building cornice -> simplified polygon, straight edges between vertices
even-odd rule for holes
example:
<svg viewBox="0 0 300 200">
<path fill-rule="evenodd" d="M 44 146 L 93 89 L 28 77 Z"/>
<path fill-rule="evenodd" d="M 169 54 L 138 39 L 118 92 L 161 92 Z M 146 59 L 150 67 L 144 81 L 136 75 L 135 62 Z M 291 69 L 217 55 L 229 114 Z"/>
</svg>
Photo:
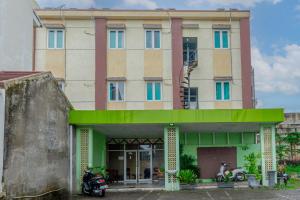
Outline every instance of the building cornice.
<svg viewBox="0 0 300 200">
<path fill-rule="evenodd" d="M 237 20 L 241 18 L 249 18 L 250 14 L 249 10 L 202 10 L 121 10 L 99 9 L 35 9 L 37 15 L 42 19 L 80 19 L 85 20 L 83 19 L 100 18 L 98 17 L 109 19 L 162 19 L 179 18 L 191 20 L 193 19 L 212 20 L 227 20 L 231 18 L 233 20 Z"/>
</svg>

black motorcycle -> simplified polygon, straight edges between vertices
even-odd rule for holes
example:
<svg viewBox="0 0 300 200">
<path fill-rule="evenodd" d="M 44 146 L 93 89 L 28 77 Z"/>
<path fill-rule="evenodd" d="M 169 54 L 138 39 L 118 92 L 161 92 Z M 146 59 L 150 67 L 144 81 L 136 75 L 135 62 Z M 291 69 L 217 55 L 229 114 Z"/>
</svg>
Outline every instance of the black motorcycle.
<svg viewBox="0 0 300 200">
<path fill-rule="evenodd" d="M 277 175 L 277 179 L 279 180 L 279 184 L 282 180 L 284 184 L 287 185 L 287 183 L 289 179 L 289 175 L 286 173 L 282 172 L 278 172 Z"/>
<path fill-rule="evenodd" d="M 102 176 L 98 176 L 93 173 L 89 170 L 85 170 L 85 173 L 83 177 L 82 190 L 82 194 L 104 197 L 105 196 L 105 192 L 108 187 L 105 180 Z"/>
</svg>

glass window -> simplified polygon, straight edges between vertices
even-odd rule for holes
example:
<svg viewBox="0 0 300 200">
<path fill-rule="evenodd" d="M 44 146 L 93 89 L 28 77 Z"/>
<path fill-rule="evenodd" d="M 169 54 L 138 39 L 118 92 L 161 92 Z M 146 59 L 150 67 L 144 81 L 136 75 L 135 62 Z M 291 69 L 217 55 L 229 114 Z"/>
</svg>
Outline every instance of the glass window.
<svg viewBox="0 0 300 200">
<path fill-rule="evenodd" d="M 125 39 L 124 34 L 124 30 L 110 30 L 109 35 L 110 36 L 109 39 L 109 44 L 110 42 L 109 47 L 112 48 L 124 48 L 125 44 L 124 46 L 124 40 L 125 42 L 124 37 Z"/>
<path fill-rule="evenodd" d="M 214 30 L 214 44 L 215 48 L 229 48 L 229 38 L 228 31 L 226 30 L 220 31 L 216 30 L 215 32 Z"/>
<path fill-rule="evenodd" d="M 229 81 L 224 81 L 226 82 L 216 82 L 216 100 L 230 100 L 230 85 Z"/>
<path fill-rule="evenodd" d="M 118 48 L 124 48 L 124 31 L 118 31 Z"/>
<path fill-rule="evenodd" d="M 152 84 L 153 83 L 149 82 L 147 84 L 147 100 L 153 100 L 153 95 Z"/>
<path fill-rule="evenodd" d="M 116 31 L 110 31 L 110 48 L 116 48 Z"/>
<path fill-rule="evenodd" d="M 160 48 L 160 31 L 154 31 L 154 48 Z"/>
<path fill-rule="evenodd" d="M 146 48 L 152 48 L 152 31 L 146 31 Z"/>
<path fill-rule="evenodd" d="M 63 48 L 63 31 L 59 30 L 61 31 L 57 31 L 57 48 Z"/>
<path fill-rule="evenodd" d="M 150 101 L 154 100 L 156 101 L 160 101 L 161 99 L 161 82 L 157 82 L 158 81 L 154 82 L 147 82 L 147 100 Z"/>
<path fill-rule="evenodd" d="M 48 32 L 48 48 L 57 49 L 55 48 L 60 49 L 64 47 L 64 30 L 60 29 L 56 30 L 57 29 L 49 29 Z"/>
<path fill-rule="evenodd" d="M 108 86 L 109 91 L 108 92 L 109 96 L 109 100 L 112 101 L 123 101 L 124 99 L 125 83 L 122 81 L 117 81 L 115 82 L 109 82 L 109 88 Z"/>
<path fill-rule="evenodd" d="M 155 82 L 155 100 L 161 100 L 161 86 L 160 82 Z"/>
<path fill-rule="evenodd" d="M 160 48 L 160 31 L 158 30 L 146 30 L 146 34 L 145 38 L 146 42 L 146 48 Z"/>
<path fill-rule="evenodd" d="M 225 82 L 223 83 L 224 85 L 224 100 L 229 100 L 230 96 L 229 82 Z"/>
<path fill-rule="evenodd" d="M 216 48 L 220 48 L 221 47 L 220 40 L 220 31 L 215 31 L 214 34 L 215 49 Z"/>
<path fill-rule="evenodd" d="M 216 98 L 217 100 L 221 100 L 222 98 L 222 83 L 221 82 L 217 82 L 216 85 Z"/>
<path fill-rule="evenodd" d="M 222 38 L 223 48 L 228 48 L 228 31 L 222 31 Z"/>
<path fill-rule="evenodd" d="M 48 34 L 48 48 L 55 48 L 55 45 L 54 47 L 55 43 L 55 31 L 51 30 L 50 30 Z"/>
</svg>

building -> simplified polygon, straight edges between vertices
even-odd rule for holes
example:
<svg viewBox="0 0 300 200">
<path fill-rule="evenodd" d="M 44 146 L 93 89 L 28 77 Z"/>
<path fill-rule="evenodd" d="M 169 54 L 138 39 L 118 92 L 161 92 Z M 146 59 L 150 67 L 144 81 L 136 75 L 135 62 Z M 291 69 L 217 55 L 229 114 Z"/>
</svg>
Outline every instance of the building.
<svg viewBox="0 0 300 200">
<path fill-rule="evenodd" d="M 37 5 L 35 1 L 31 0 L 1 0 L 0 5 L 0 60 L 0 70 L 11 71 L 31 71 L 35 60 L 33 52 L 34 34 L 34 29 L 41 26 L 41 23 L 33 10 Z"/>
<path fill-rule="evenodd" d="M 97 168 L 106 167 L 116 181 L 127 183 L 153 182 L 165 176 L 165 188 L 170 191 L 179 189 L 176 173 L 180 170 L 179 161 L 179 149 L 181 145 L 184 152 L 195 157 L 203 179 L 214 178 L 221 161 L 227 160 L 232 162 L 233 167 L 243 165 L 243 155 L 253 152 L 262 152 L 263 185 L 267 184 L 266 171 L 276 170 L 275 145 L 275 125 L 283 120 L 283 109 L 255 109 L 254 98 L 253 70 L 251 66 L 250 43 L 249 11 L 230 10 L 201 11 L 197 10 L 191 11 L 170 9 L 146 10 L 72 9 L 37 9 L 36 13 L 44 24 L 43 28 L 36 29 L 35 63 L 38 71 L 51 71 L 57 79 L 75 109 L 70 112 L 70 125 L 75 126 L 76 144 L 76 184 L 79 191 L 83 170 L 87 167 Z M 247 150 L 242 150 L 244 145 L 248 146 Z"/>
<path fill-rule="evenodd" d="M 0 184 L 0 198 L 3 192 L 8 199 L 19 198 L 33 198 L 38 195 L 63 189 L 68 191 L 69 185 L 69 177 L 73 177 L 69 174 L 69 167 L 70 153 L 69 148 L 70 144 L 70 140 L 68 132 L 68 113 L 71 108 L 71 106 L 64 94 L 60 89 L 56 81 L 50 73 L 26 72 L 2 72 L 0 74 L 0 175 L 1 179 Z"/>
<path fill-rule="evenodd" d="M 300 113 L 285 113 L 285 121 L 279 124 L 278 124 L 276 132 L 278 133 L 280 137 L 284 137 L 289 133 L 296 133 L 296 132 L 300 133 Z M 296 152 L 300 150 L 300 145 L 296 145 L 294 150 L 295 154 L 294 156 L 291 156 L 289 152 L 288 154 L 286 153 L 284 154 L 284 158 L 290 160 L 300 160 L 300 155 Z M 289 146 L 283 141 L 279 140 L 276 142 L 280 143 L 279 142 L 283 143 L 280 145 L 284 145 Z M 289 147 L 288 147 L 289 149 L 291 148 Z"/>
</svg>

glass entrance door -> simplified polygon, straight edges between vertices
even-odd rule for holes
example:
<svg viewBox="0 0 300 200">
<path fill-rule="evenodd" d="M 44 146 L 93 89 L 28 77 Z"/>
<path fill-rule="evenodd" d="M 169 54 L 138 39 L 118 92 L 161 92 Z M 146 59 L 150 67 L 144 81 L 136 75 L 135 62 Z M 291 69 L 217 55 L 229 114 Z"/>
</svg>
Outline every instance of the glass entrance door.
<svg viewBox="0 0 300 200">
<path fill-rule="evenodd" d="M 127 151 L 129 150 L 125 151 L 125 170 L 124 168 L 125 174 L 125 181 L 132 182 L 136 182 L 137 180 L 137 152 L 138 151 L 134 150 Z"/>
<path fill-rule="evenodd" d="M 152 163 L 152 155 L 151 150 L 142 150 L 138 152 L 139 154 L 139 158 L 138 162 L 139 166 L 138 169 L 139 173 L 138 180 L 140 182 L 151 181 L 152 179 L 152 167 L 151 169 Z"/>
</svg>

